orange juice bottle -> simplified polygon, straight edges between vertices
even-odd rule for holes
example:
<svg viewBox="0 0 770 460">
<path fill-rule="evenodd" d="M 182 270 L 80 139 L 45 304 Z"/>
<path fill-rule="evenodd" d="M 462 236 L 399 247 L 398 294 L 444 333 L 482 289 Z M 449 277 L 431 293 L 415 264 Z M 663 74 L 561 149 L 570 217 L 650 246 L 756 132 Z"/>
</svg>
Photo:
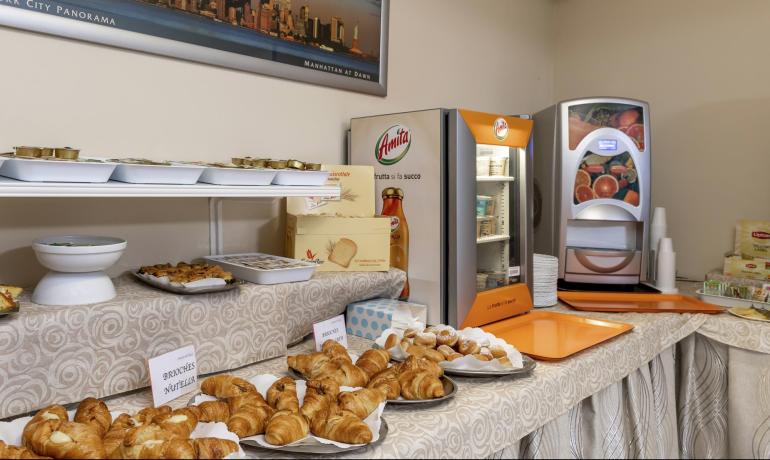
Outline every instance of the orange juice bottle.
<svg viewBox="0 0 770 460">
<path fill-rule="evenodd" d="M 399 188 L 388 187 L 384 189 L 382 193 L 383 202 L 382 215 L 391 216 L 390 263 L 391 267 L 398 268 L 408 273 L 409 237 L 408 225 L 403 210 L 402 204 L 404 196 L 403 191 Z M 399 297 L 400 300 L 408 300 L 409 296 L 409 283 L 408 276 L 404 287 Z"/>
</svg>

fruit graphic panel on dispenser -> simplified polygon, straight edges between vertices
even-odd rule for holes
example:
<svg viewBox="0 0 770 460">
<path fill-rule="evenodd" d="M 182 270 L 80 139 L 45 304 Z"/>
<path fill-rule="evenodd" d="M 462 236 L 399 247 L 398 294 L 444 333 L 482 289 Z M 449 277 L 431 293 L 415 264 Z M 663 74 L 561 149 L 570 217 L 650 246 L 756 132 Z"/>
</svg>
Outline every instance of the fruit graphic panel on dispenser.
<svg viewBox="0 0 770 460">
<path fill-rule="evenodd" d="M 628 136 L 633 140 L 640 151 L 645 151 L 644 136 L 645 132 L 643 108 L 635 105 L 612 103 L 594 103 L 569 106 L 569 150 L 575 150 L 580 142 L 590 133 L 600 128 L 607 127 L 617 129 Z"/>
<path fill-rule="evenodd" d="M 635 206 L 639 207 L 639 191 L 638 174 L 633 160 L 628 152 L 613 156 L 602 156 L 589 151 L 583 158 L 576 174 L 574 189 L 574 204 L 578 204 L 596 199 L 613 199 L 620 200 Z"/>
</svg>

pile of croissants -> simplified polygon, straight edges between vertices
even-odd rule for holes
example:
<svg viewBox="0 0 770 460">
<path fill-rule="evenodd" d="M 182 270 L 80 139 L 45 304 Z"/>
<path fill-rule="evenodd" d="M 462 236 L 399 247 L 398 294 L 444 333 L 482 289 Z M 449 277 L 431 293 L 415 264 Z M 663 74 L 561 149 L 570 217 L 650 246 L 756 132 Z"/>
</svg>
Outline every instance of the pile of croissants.
<svg viewBox="0 0 770 460">
<path fill-rule="evenodd" d="M 389 367 L 390 353 L 383 349 L 370 349 L 365 352 L 353 363 L 346 349 L 337 342 L 328 341 L 323 344 L 320 352 L 286 357 L 288 366 L 310 381 L 330 380 L 344 386 L 365 387 L 369 390 L 378 390 L 384 393 L 386 399 L 396 399 L 400 396 L 408 400 L 423 400 L 443 397 L 445 393 L 441 379 L 444 370 L 435 362 L 421 357 L 410 356 L 405 362 Z"/>
<path fill-rule="evenodd" d="M 476 341 L 462 338 L 458 332 L 448 327 L 430 326 L 421 331 L 414 329 L 406 329 L 400 339 L 394 332 L 386 338 L 384 348 L 389 350 L 398 345 L 408 356 L 423 357 L 435 362 L 450 361 L 467 356 L 471 356 L 480 361 L 491 361 L 496 359 L 502 366 L 511 368 L 512 364 L 508 357 L 506 350 L 500 346 L 492 346 L 488 347 L 480 346 Z"/>
<path fill-rule="evenodd" d="M 113 419 L 105 403 L 92 397 L 81 402 L 71 422 L 66 409 L 60 405 L 52 405 L 38 411 L 22 430 L 22 447 L 8 446 L 0 440 L 0 458 L 23 459 L 49 458 L 66 459 L 99 459 L 103 458 L 122 459 L 221 459 L 239 450 L 236 442 L 217 438 L 188 439 L 199 421 L 208 421 L 202 410 L 193 407 L 173 410 L 168 406 L 143 409 L 133 416 L 125 413 Z"/>
<path fill-rule="evenodd" d="M 334 441 L 351 444 L 365 444 L 372 441 L 373 436 L 369 427 L 363 420 L 376 410 L 379 404 L 385 400 L 383 391 L 365 389 L 349 392 L 341 392 L 339 383 L 331 379 L 309 380 L 301 409 L 295 379 L 284 377 L 277 380 L 267 389 L 266 398 L 262 397 L 251 383 L 240 378 L 228 375 L 219 375 L 205 380 L 202 385 L 202 392 L 225 400 L 203 402 L 198 406 L 201 411 L 221 413 L 221 420 L 226 421 L 229 430 L 237 434 L 240 438 L 263 434 L 267 443 L 278 446 L 289 444 L 304 438 L 309 434 Z M 227 416 L 228 406 L 232 409 Z"/>
</svg>

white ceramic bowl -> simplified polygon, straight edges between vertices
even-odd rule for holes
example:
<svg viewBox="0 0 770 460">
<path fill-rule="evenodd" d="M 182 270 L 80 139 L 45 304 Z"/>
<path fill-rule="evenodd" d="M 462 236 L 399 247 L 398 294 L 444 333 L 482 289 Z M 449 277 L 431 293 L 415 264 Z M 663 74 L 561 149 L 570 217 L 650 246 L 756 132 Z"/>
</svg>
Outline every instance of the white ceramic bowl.
<svg viewBox="0 0 770 460">
<path fill-rule="evenodd" d="M 79 236 L 63 236 L 47 237 L 35 240 L 32 246 L 38 260 L 42 265 L 51 270 L 66 273 L 85 273 L 102 271 L 114 265 L 120 258 L 127 245 L 126 241 L 119 238 L 95 236 Z"/>
</svg>

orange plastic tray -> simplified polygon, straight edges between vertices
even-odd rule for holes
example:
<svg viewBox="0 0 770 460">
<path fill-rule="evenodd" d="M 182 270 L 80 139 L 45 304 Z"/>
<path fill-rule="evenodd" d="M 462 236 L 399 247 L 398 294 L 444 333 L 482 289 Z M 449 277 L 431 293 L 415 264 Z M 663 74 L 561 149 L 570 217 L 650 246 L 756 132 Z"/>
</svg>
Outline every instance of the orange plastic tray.
<svg viewBox="0 0 770 460">
<path fill-rule="evenodd" d="M 629 331 L 633 329 L 632 325 L 618 322 L 592 319 L 574 315 L 552 312 L 533 311 L 519 316 L 483 326 L 482 329 L 504 340 L 515 347 L 521 352 L 536 359 L 550 361 L 560 360 Z"/>
<path fill-rule="evenodd" d="M 575 310 L 583 311 L 602 312 L 682 313 L 700 313 L 713 314 L 722 313 L 724 309 L 715 305 L 703 302 L 693 297 L 675 294 L 616 293 L 610 292 L 582 292 L 560 291 L 558 295 L 559 299 L 566 303 Z"/>
</svg>

